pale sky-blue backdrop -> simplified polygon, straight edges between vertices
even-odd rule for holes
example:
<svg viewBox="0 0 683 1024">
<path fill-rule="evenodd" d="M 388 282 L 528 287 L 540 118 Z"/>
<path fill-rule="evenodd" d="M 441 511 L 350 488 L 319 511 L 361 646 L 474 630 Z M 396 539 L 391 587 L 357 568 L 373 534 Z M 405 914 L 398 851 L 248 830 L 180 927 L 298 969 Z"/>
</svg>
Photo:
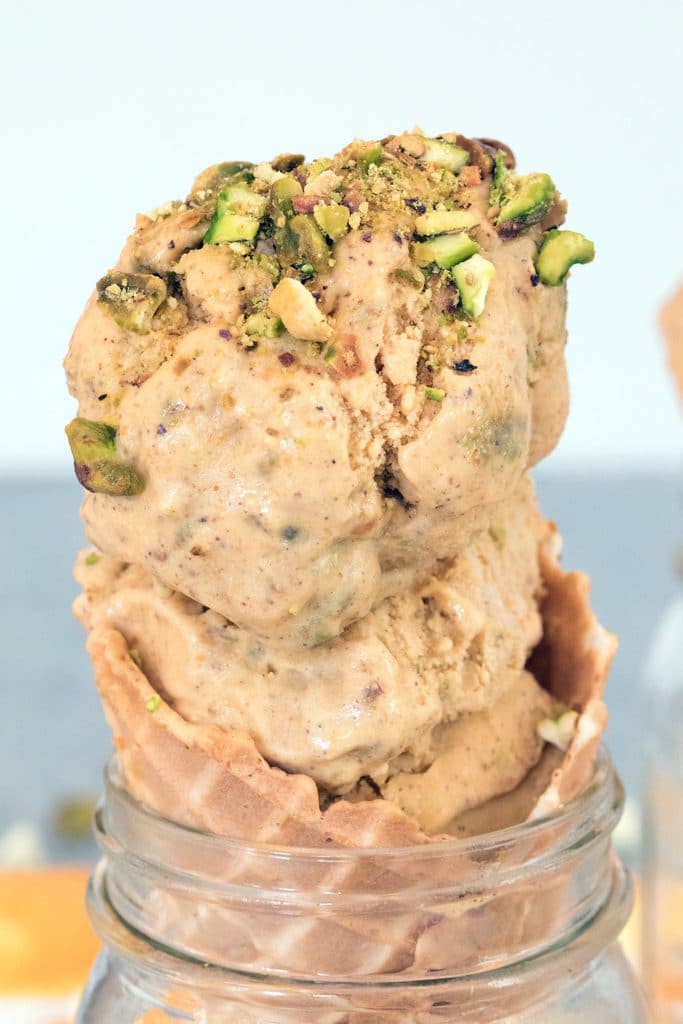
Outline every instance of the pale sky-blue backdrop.
<svg viewBox="0 0 683 1024">
<path fill-rule="evenodd" d="M 559 3 L 443 0 L 324 3 L 118 0 L 114 3 L 23 0 L 3 9 L 0 66 L 3 101 L 0 176 L 5 209 L 2 218 L 2 401 L 0 405 L 0 473 L 68 472 L 69 457 L 61 428 L 73 414 L 59 367 L 72 327 L 93 283 L 116 257 L 135 214 L 185 193 L 196 171 L 216 160 L 247 157 L 259 160 L 286 149 L 318 155 L 335 150 L 354 136 L 377 137 L 418 123 L 429 132 L 452 130 L 494 136 L 512 143 L 522 170 L 548 170 L 571 203 L 569 225 L 594 237 L 599 255 L 593 267 L 576 269 L 571 284 L 569 363 L 574 397 L 570 424 L 552 462 L 556 467 L 678 463 L 683 442 L 683 424 L 665 369 L 655 322 L 657 308 L 683 272 L 683 194 L 682 69 L 683 4 L 669 0 Z"/>
</svg>

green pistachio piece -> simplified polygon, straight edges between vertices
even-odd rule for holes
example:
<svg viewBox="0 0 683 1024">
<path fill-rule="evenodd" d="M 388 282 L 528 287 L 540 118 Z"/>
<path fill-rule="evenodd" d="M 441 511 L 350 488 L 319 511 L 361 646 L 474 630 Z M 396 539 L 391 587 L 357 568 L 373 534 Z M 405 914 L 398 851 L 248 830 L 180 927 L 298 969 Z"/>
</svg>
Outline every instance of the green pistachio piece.
<svg viewBox="0 0 683 1024">
<path fill-rule="evenodd" d="M 291 175 L 286 175 L 274 182 L 271 187 L 270 198 L 270 210 L 271 216 L 276 225 L 281 226 L 282 218 L 288 218 L 293 215 L 292 198 L 303 194 L 303 190 L 299 182 Z"/>
<path fill-rule="evenodd" d="M 535 265 L 539 278 L 544 284 L 553 286 L 562 284 L 569 270 L 573 265 L 590 263 L 594 259 L 595 251 L 594 243 L 581 234 L 573 231 L 553 229 L 546 234 L 536 259 Z"/>
<path fill-rule="evenodd" d="M 495 268 L 493 263 L 476 254 L 453 268 L 452 274 L 459 291 L 461 305 L 466 315 L 474 319 L 479 317 L 484 308 L 489 285 L 495 274 Z"/>
<path fill-rule="evenodd" d="M 244 324 L 244 332 L 249 336 L 261 338 L 274 338 L 280 336 L 285 330 L 284 324 L 280 318 L 271 316 L 265 313 L 255 313 L 248 317 Z"/>
<path fill-rule="evenodd" d="M 549 210 L 556 196 L 555 186 L 549 174 L 530 174 L 523 177 L 508 175 L 505 181 L 505 198 L 500 206 L 500 212 L 497 219 L 497 228 L 500 234 L 506 237 L 516 236 L 540 221 Z"/>
<path fill-rule="evenodd" d="M 305 169 L 308 179 L 316 177 L 332 165 L 332 161 L 328 158 L 318 158 L 305 166 L 304 171 Z"/>
<path fill-rule="evenodd" d="M 76 418 L 69 423 L 65 429 L 73 457 L 76 476 L 83 487 L 90 491 L 116 496 L 133 496 L 143 491 L 144 483 L 141 477 L 133 467 L 116 460 L 116 428 L 108 424 L 80 418 Z"/>
<path fill-rule="evenodd" d="M 349 222 L 350 213 L 347 207 L 339 204 L 330 205 L 318 204 L 313 211 L 314 219 L 323 232 L 333 241 L 337 241 L 347 233 Z"/>
<path fill-rule="evenodd" d="M 244 180 L 239 180 L 221 191 L 217 200 L 216 211 L 219 216 L 227 212 L 250 216 L 259 219 L 265 214 L 268 202 L 266 196 L 253 191 Z"/>
<path fill-rule="evenodd" d="M 458 210 L 442 211 L 434 210 L 418 216 L 415 221 L 415 232 L 421 236 L 429 236 L 438 235 L 449 232 L 462 231 L 475 226 L 479 223 L 479 217 L 466 210 Z"/>
<path fill-rule="evenodd" d="M 479 252 L 479 245 L 464 233 L 439 235 L 424 242 L 413 243 L 412 254 L 415 261 L 420 267 L 435 264 L 443 269 L 448 269 Z"/>
<path fill-rule="evenodd" d="M 167 287 L 163 279 L 153 275 L 124 273 L 119 271 L 112 271 L 97 282 L 97 303 L 101 310 L 114 320 L 123 329 L 139 334 L 144 334 L 150 331 L 153 317 L 167 296 Z"/>
<path fill-rule="evenodd" d="M 380 143 L 374 141 L 370 142 L 361 140 L 355 140 L 347 150 L 349 158 L 355 160 L 361 170 L 366 172 L 372 164 L 380 164 L 382 161 L 382 148 Z"/>
<path fill-rule="evenodd" d="M 419 158 L 421 162 L 431 163 L 445 168 L 457 174 L 469 161 L 469 154 L 466 149 L 442 139 L 430 138 L 424 138 L 424 152 Z"/>
<path fill-rule="evenodd" d="M 443 401 L 446 396 L 446 391 L 443 389 L 431 386 L 426 386 L 425 391 L 426 397 L 430 400 L 438 402 Z"/>
<path fill-rule="evenodd" d="M 498 150 L 496 154 L 494 162 L 493 179 L 490 190 L 489 199 L 489 205 L 494 206 L 501 206 L 505 200 L 506 196 L 506 184 L 509 173 L 506 161 L 505 154 L 502 150 Z"/>
<path fill-rule="evenodd" d="M 221 191 L 217 200 L 215 212 L 204 238 L 204 243 L 215 244 L 222 242 L 252 241 L 258 232 L 261 219 L 265 214 L 268 203 L 267 197 L 252 190 L 247 180 L 243 177 L 233 181 Z"/>
<path fill-rule="evenodd" d="M 217 244 L 223 242 L 253 241 L 260 227 L 260 220 L 255 218 L 227 212 L 220 216 L 214 216 L 210 226 L 204 237 L 204 242 L 208 244 Z"/>
<path fill-rule="evenodd" d="M 274 170 L 283 173 L 287 173 L 304 163 L 306 157 L 302 154 L 298 154 L 284 153 L 277 156 L 271 163 Z"/>
<path fill-rule="evenodd" d="M 298 214 L 291 218 L 285 227 L 275 233 L 274 242 L 278 257 L 284 266 L 302 266 L 309 263 L 318 273 L 329 268 L 330 251 L 328 245 L 313 216 L 309 214 Z"/>
</svg>

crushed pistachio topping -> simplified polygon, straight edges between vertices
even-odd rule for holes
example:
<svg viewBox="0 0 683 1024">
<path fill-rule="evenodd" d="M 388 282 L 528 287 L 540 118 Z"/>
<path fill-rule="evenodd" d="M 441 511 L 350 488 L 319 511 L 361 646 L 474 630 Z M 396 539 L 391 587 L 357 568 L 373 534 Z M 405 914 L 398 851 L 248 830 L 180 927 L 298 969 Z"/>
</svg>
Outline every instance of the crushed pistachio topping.
<svg viewBox="0 0 683 1024">
<path fill-rule="evenodd" d="M 97 303 L 101 310 L 125 330 L 138 334 L 147 334 L 152 328 L 152 320 L 167 296 L 167 287 L 165 282 L 155 275 L 143 274 L 129 274 L 118 271 L 112 271 L 97 282 Z"/>
<path fill-rule="evenodd" d="M 148 712 L 152 713 L 156 712 L 160 705 L 160 696 L 157 694 L 152 694 L 145 703 L 145 708 Z"/>
<path fill-rule="evenodd" d="M 95 552 L 90 552 L 85 558 L 85 564 L 88 566 L 93 566 L 97 564 L 100 560 L 100 556 Z"/>
<path fill-rule="evenodd" d="M 574 734 L 579 714 L 573 710 L 566 710 L 556 717 L 543 719 L 537 726 L 537 733 L 540 738 L 564 752 L 568 749 Z"/>
<path fill-rule="evenodd" d="M 137 221 L 136 236 L 143 240 L 147 231 L 170 231 L 186 223 L 194 235 L 178 244 L 178 254 L 203 245 L 219 246 L 242 265 L 246 274 L 266 263 L 274 288 L 270 304 L 264 288 L 260 306 L 248 295 L 230 328 L 236 344 L 253 351 L 262 339 L 278 337 L 285 329 L 301 340 L 320 344 L 319 355 L 330 371 L 351 374 L 361 367 L 357 352 L 345 342 L 331 341 L 335 329 L 318 308 L 314 296 L 323 290 L 349 233 L 362 232 L 364 242 L 389 231 L 407 254 L 404 264 L 389 272 L 397 286 L 413 287 L 420 292 L 419 309 L 434 309 L 434 328 L 441 352 L 429 365 L 451 365 L 462 351 L 443 352 L 453 342 L 449 332 L 456 319 L 476 320 L 484 310 L 495 263 L 488 259 L 491 223 L 503 242 L 531 231 L 538 250 L 532 284 L 562 285 L 570 266 L 592 260 L 592 245 L 574 232 L 557 232 L 565 208 L 548 174 L 516 175 L 514 156 L 507 146 L 490 139 L 470 139 L 454 132 L 431 136 L 419 128 L 380 140 L 355 140 L 333 157 L 306 161 L 304 155 L 284 153 L 258 163 L 235 160 L 212 165 L 198 176 L 186 201 L 170 201 Z M 98 283 L 97 304 L 123 329 L 140 335 L 155 330 L 179 334 L 192 327 L 197 315 L 187 310 L 183 266 L 169 256 L 170 273 L 147 273 L 143 254 L 132 273 L 113 271 Z M 472 190 L 481 187 L 488 209 L 484 214 Z M 158 252 L 148 243 L 137 248 L 135 253 Z M 169 237 L 169 248 L 176 249 L 176 238 Z M 150 261 L 158 271 L 157 255 Z"/>
</svg>

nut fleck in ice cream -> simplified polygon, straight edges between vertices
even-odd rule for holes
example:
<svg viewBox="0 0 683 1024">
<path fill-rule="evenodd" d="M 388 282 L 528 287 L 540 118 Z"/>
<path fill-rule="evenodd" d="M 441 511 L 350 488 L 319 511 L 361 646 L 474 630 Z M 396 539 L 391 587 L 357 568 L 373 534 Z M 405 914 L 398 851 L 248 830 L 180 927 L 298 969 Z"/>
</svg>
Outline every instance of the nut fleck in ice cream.
<svg viewBox="0 0 683 1024">
<path fill-rule="evenodd" d="M 561 770 L 586 763 L 604 725 L 601 691 L 613 644 L 589 613 L 584 583 L 556 568 L 557 537 L 537 510 L 527 471 L 555 447 L 567 415 L 565 284 L 570 267 L 593 260 L 593 243 L 563 226 L 566 207 L 548 173 L 519 174 L 510 149 L 492 140 L 414 132 L 370 142 L 355 141 L 330 160 L 284 154 L 261 164 L 233 160 L 200 173 L 187 197 L 139 218 L 117 264 L 100 279 L 72 338 L 65 368 L 79 414 L 66 429 L 78 478 L 86 490 L 82 516 L 95 550 L 80 559 L 77 613 L 88 629 L 100 689 L 130 789 L 165 813 L 180 812 L 170 793 L 190 785 L 178 763 L 162 788 L 154 783 L 170 744 L 178 742 L 204 767 L 224 775 L 295 823 L 279 835 L 362 846 L 382 842 L 380 823 L 393 823 L 394 839 L 419 841 L 471 828 L 472 812 L 516 790 L 552 750 L 544 795 L 570 791 Z M 209 786 L 201 808 L 184 803 L 183 817 L 229 834 L 245 831 L 235 818 L 204 814 L 212 799 Z M 549 672 L 574 623 L 577 641 L 560 674 Z M 558 608 L 568 608 L 572 620 L 558 627 Z M 255 815 L 252 838 L 263 838 Z"/>
</svg>

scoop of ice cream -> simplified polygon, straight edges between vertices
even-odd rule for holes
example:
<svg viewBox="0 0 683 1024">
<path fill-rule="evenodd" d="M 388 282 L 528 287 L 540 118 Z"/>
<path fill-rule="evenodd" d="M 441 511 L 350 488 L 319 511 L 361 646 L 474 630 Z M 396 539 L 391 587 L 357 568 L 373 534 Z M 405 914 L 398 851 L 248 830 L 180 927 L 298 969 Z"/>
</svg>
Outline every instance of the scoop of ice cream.
<svg viewBox="0 0 683 1024">
<path fill-rule="evenodd" d="M 123 634 L 158 693 L 187 721 L 245 731 L 269 763 L 311 776 L 327 794 L 345 793 L 365 778 L 407 804 L 415 772 L 422 772 L 422 786 L 432 788 L 446 821 L 461 809 L 512 787 L 538 758 L 542 745 L 535 724 L 549 713 L 549 698 L 522 669 L 541 636 L 539 542 L 548 529 L 537 510 L 528 484 L 498 507 L 497 522 L 417 589 L 385 600 L 340 637 L 322 646 L 296 651 L 271 646 L 176 592 L 154 583 L 146 570 L 91 553 L 82 557 L 76 572 L 86 591 L 77 610 L 88 627 L 112 626 Z M 433 774 L 445 773 L 455 751 L 467 752 L 469 783 L 458 788 L 452 764 L 448 770 L 452 791 L 433 785 Z M 423 814 L 434 825 L 434 812 Z"/>
<path fill-rule="evenodd" d="M 305 164 L 284 157 L 266 165 L 222 164 L 201 174 L 188 200 L 140 218 L 116 268 L 101 280 L 72 338 L 65 368 L 83 420 L 111 426 L 111 450 L 92 449 L 99 473 L 90 473 L 82 447 L 78 477 L 92 488 L 82 507 L 88 536 L 102 550 L 123 561 L 143 565 L 153 576 L 270 643 L 313 646 L 339 634 L 384 598 L 425 579 L 493 521 L 497 504 L 514 493 L 526 468 L 554 447 L 566 417 L 564 285 L 543 283 L 535 265 L 543 239 L 564 217 L 564 207 L 547 175 L 518 177 L 489 146 L 450 135 L 434 140 L 415 134 L 348 147 L 332 159 Z M 134 496 L 109 485 L 111 467 L 131 466 L 144 487 Z"/>
<path fill-rule="evenodd" d="M 241 729 L 188 721 L 162 695 L 140 666 L 153 676 L 155 670 L 111 623 L 104 606 L 121 568 L 107 559 L 81 568 L 79 574 L 94 571 L 89 590 L 78 601 L 78 613 L 89 625 L 88 643 L 103 704 L 112 729 L 126 784 L 136 797 L 160 813 L 198 828 L 252 841 L 311 846 L 332 843 L 344 846 L 396 846 L 428 841 L 418 822 L 428 829 L 443 822 L 444 808 L 454 814 L 447 828 L 457 834 L 472 834 L 546 813 L 573 798 L 590 776 L 595 752 L 607 720 L 601 697 L 616 641 L 597 623 L 589 604 L 589 580 L 580 573 L 565 573 L 558 567 L 559 537 L 550 528 L 540 544 L 542 640 L 512 686 L 506 689 L 485 710 L 464 712 L 437 730 L 434 761 L 424 771 L 399 771 L 382 786 L 388 797 L 365 777 L 344 798 L 331 800 L 309 775 L 287 772 L 265 760 L 252 737 Z M 547 745 L 536 767 L 532 767 L 545 730 L 549 696 L 555 708 L 576 712 L 563 750 Z M 451 783 L 438 792 L 429 783 L 434 775 L 441 786 L 445 767 Z"/>
</svg>

